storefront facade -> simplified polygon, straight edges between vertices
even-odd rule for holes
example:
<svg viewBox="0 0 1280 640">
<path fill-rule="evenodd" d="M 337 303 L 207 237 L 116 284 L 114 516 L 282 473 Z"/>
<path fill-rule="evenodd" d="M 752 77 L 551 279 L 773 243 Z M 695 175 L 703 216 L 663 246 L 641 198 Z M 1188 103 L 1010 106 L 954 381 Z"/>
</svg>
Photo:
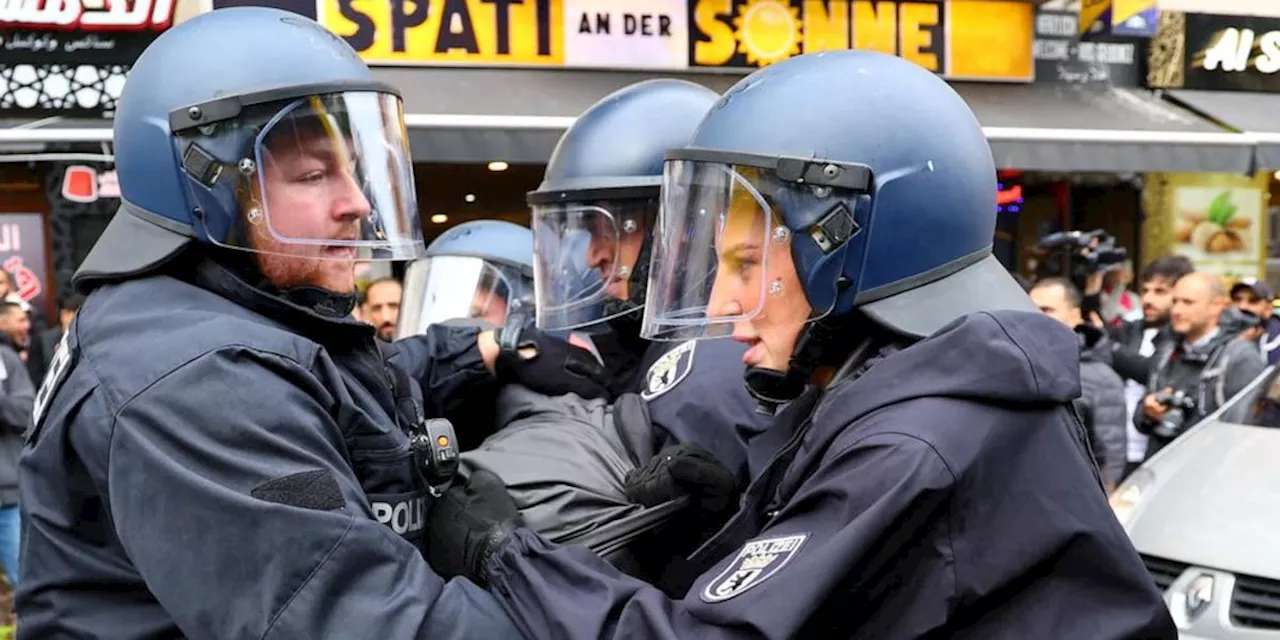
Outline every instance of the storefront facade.
<svg viewBox="0 0 1280 640">
<path fill-rule="evenodd" d="M 1117 3 L 1103 16 L 1070 4 L 1016 0 L 828 0 L 653 0 L 640 4 L 605 0 L 528 0 L 521 2 L 392 3 L 368 0 L 179 0 L 176 6 L 155 4 L 174 0 L 139 0 L 156 19 L 135 24 L 116 16 L 111 28 L 77 33 L 78 50 L 46 51 L 49 16 L 3 16 L 21 26 L 30 44 L 0 51 L 0 77 L 9 82 L 0 103 L 0 161 L 31 163 L 42 188 L 48 252 L 46 281 L 56 290 L 68 277 L 118 203 L 110 176 L 110 115 L 129 63 L 164 28 L 200 11 L 245 4 L 274 6 L 311 17 L 347 40 L 374 68 L 376 76 L 402 90 L 416 169 L 420 208 L 429 239 L 452 224 L 479 217 L 527 222 L 524 193 L 538 184 L 542 168 L 564 130 L 590 105 L 619 88 L 652 77 L 680 77 L 722 92 L 754 69 L 801 53 L 848 48 L 874 49 L 904 57 L 946 78 L 973 108 L 989 138 L 1002 175 L 1002 232 L 1015 247 L 1033 243 L 1040 233 L 1104 222 L 1120 240 L 1135 239 L 1143 173 L 1246 173 L 1255 163 L 1257 140 L 1145 89 L 1147 39 L 1154 31 L 1154 1 Z M 1001 247 L 1013 267 L 1019 250 Z"/>
<path fill-rule="evenodd" d="M 1148 195 L 1149 224 L 1144 231 L 1143 243 L 1151 252 L 1185 254 L 1202 267 L 1219 272 L 1230 279 L 1266 278 L 1274 285 L 1280 284 L 1280 243 L 1274 242 L 1276 212 L 1271 195 L 1280 191 L 1275 172 L 1280 168 L 1280 120 L 1276 116 L 1280 102 L 1280 17 L 1267 17 L 1167 11 L 1161 15 L 1150 58 L 1149 85 L 1167 101 L 1250 138 L 1255 144 L 1253 160 L 1247 170 L 1231 173 L 1189 175 L 1181 173 L 1151 175 L 1149 182 L 1155 187 Z"/>
<path fill-rule="evenodd" d="M 130 65 L 153 39 L 176 23 L 209 7 L 198 0 L 138 0 L 130 6 L 92 5 L 88 3 L 17 3 L 0 9 L 0 18 L 5 24 L 0 51 L 0 267 L 14 276 L 20 292 L 44 318 L 55 318 L 59 294 L 68 291 L 70 277 L 118 206 L 110 142 L 110 120 Z"/>
</svg>

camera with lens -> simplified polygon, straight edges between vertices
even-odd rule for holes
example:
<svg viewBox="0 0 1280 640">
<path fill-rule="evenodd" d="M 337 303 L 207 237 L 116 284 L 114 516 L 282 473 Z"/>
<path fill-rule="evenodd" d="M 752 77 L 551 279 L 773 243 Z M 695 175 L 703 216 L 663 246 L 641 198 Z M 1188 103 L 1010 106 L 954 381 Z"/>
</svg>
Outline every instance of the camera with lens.
<svg viewBox="0 0 1280 640">
<path fill-rule="evenodd" d="M 1088 232 L 1070 231 L 1053 233 L 1040 238 L 1036 248 L 1046 256 L 1041 263 L 1039 277 L 1060 277 L 1067 278 L 1082 289 L 1089 276 L 1095 273 L 1118 269 L 1128 257 L 1125 248 L 1117 246 L 1115 237 L 1100 229 Z"/>
<path fill-rule="evenodd" d="M 1185 429 L 1188 416 L 1194 415 L 1197 405 L 1193 397 L 1184 390 L 1177 390 L 1170 392 L 1158 392 L 1155 397 L 1156 402 L 1167 408 L 1165 415 L 1152 431 L 1153 435 L 1170 440 L 1174 439 Z"/>
<path fill-rule="evenodd" d="M 1219 328 L 1225 334 L 1236 334 L 1263 326 L 1263 319 L 1252 312 L 1236 307 L 1229 307 L 1219 316 Z"/>
</svg>

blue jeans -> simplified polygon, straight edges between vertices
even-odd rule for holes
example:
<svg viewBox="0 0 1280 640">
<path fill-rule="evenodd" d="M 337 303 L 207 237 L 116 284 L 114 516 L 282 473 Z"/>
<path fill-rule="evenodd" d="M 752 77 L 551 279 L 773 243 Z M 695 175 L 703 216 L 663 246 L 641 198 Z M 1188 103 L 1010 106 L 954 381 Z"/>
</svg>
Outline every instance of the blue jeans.
<svg viewBox="0 0 1280 640">
<path fill-rule="evenodd" d="M 5 572 L 12 587 L 16 589 L 18 582 L 18 562 L 20 543 L 20 511 L 17 505 L 5 507 L 0 507 L 0 562 L 3 562 Z"/>
</svg>

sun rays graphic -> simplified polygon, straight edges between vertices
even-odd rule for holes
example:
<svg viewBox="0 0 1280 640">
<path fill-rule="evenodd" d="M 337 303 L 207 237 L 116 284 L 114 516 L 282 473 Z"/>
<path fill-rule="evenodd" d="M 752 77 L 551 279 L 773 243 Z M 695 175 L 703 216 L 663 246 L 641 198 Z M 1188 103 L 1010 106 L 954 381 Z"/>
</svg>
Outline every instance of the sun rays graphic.
<svg viewBox="0 0 1280 640">
<path fill-rule="evenodd" d="M 738 51 L 744 55 L 748 63 L 763 67 L 799 54 L 802 34 L 801 18 L 797 9 L 791 8 L 786 0 L 748 0 L 734 20 L 735 36 L 739 42 Z"/>
</svg>

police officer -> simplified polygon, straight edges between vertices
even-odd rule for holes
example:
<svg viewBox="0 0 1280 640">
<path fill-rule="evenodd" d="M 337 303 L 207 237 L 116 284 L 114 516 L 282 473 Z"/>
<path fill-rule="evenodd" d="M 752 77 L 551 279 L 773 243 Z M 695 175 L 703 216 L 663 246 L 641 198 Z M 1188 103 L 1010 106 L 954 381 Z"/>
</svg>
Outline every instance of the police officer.
<svg viewBox="0 0 1280 640">
<path fill-rule="evenodd" d="M 995 222 L 995 171 L 987 140 L 969 108 L 943 80 L 908 61 L 870 51 L 839 51 L 795 57 L 756 72 L 730 89 L 703 120 L 688 146 L 668 154 L 660 237 L 654 249 L 644 332 L 725 335 L 746 345 L 749 388 L 763 402 L 789 401 L 772 427 L 750 444 L 771 448 L 770 462 L 755 472 L 736 516 L 694 556 L 704 569 L 685 598 L 672 601 L 653 588 L 621 575 L 582 548 L 553 546 L 497 513 L 514 511 L 480 474 L 448 493 L 431 518 L 431 563 L 445 573 L 463 572 L 490 585 L 528 636 L 536 638 L 1155 638 L 1177 638 L 1168 610 L 1108 506 L 1069 402 L 1080 393 L 1077 343 L 1071 333 L 1039 313 L 990 252 Z"/>
<path fill-rule="evenodd" d="M 75 278 L 88 297 L 59 347 L 39 395 L 21 465 L 21 501 L 25 523 L 23 576 L 16 603 L 21 637 L 384 638 L 519 638 L 494 599 L 465 580 L 443 580 L 423 559 L 424 523 L 432 486 L 447 478 L 447 441 L 428 436 L 431 431 L 408 375 L 386 358 L 404 362 L 438 408 L 488 377 L 479 339 L 494 363 L 498 339 L 471 329 L 440 340 L 425 335 L 382 354 L 371 327 L 347 319 L 354 304 L 356 258 L 411 259 L 423 251 L 400 98 L 378 82 L 349 45 L 307 18 L 272 9 L 238 7 L 197 16 L 159 36 L 134 64 L 115 113 L 114 138 L 123 205 Z"/>
<path fill-rule="evenodd" d="M 410 264 L 406 270 L 405 284 L 397 335 L 402 338 L 424 333 L 428 326 L 444 321 L 462 318 L 476 319 L 495 327 L 503 326 L 509 314 L 518 313 L 532 320 L 534 300 L 532 234 L 528 228 L 500 220 L 475 220 L 448 229 L 427 247 L 426 257 Z"/>
<path fill-rule="evenodd" d="M 572 329 L 589 333 L 611 375 L 610 390 L 614 396 L 633 391 L 646 401 L 658 445 L 689 444 L 704 448 L 728 469 L 745 471 L 746 439 L 765 428 L 769 417 L 759 414 L 740 380 L 744 347 L 729 341 L 694 343 L 675 331 L 652 342 L 638 336 L 645 301 L 650 259 L 654 246 L 664 151 L 685 144 L 718 95 L 707 88 L 683 80 L 657 79 L 633 84 L 607 96 L 588 109 L 561 138 L 549 162 L 541 186 L 527 195 L 534 225 L 537 326 L 547 331 Z"/>
<path fill-rule="evenodd" d="M 532 233 L 528 228 L 500 220 L 476 220 L 457 225 L 444 232 L 427 247 L 425 257 L 410 264 L 406 269 L 397 334 L 400 340 L 426 335 L 438 335 L 440 326 L 496 328 L 504 327 L 510 314 L 515 320 L 511 330 L 532 329 L 534 288 L 533 280 Z M 496 430 L 506 426 L 497 423 L 497 394 L 468 393 L 464 399 L 452 403 L 448 412 L 466 426 L 457 432 L 459 448 L 464 451 L 473 449 Z M 575 340 L 574 344 L 590 349 L 590 343 Z M 507 359 L 497 359 L 505 366 Z M 504 377 L 509 372 L 498 370 Z"/>
</svg>

